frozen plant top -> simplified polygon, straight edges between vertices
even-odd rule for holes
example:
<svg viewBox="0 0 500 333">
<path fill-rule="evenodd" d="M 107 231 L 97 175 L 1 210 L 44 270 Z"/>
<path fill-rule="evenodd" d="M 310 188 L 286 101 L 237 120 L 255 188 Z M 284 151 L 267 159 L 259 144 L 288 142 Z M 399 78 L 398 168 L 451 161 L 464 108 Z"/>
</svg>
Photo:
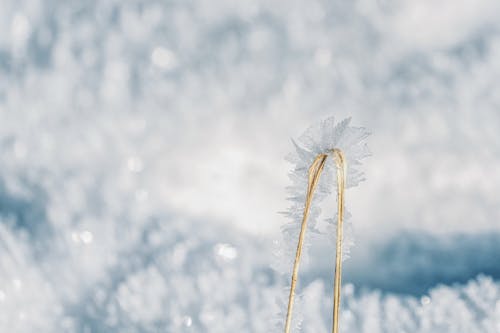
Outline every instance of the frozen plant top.
<svg viewBox="0 0 500 333">
<path fill-rule="evenodd" d="M 325 154 L 329 155 L 314 195 L 307 226 L 309 230 L 319 233 L 324 233 L 317 229 L 317 221 L 321 211 L 318 204 L 334 190 L 337 186 L 334 175 L 335 167 L 332 150 L 336 148 L 343 152 L 347 167 L 346 174 L 346 188 L 352 187 L 364 180 L 364 174 L 360 168 L 362 160 L 371 154 L 365 142 L 370 133 L 364 128 L 350 126 L 351 117 L 336 123 L 334 117 L 330 117 L 307 129 L 297 140 L 292 140 L 296 151 L 287 156 L 287 160 L 294 164 L 293 168 L 289 175 L 291 180 L 291 185 L 287 188 L 288 198 L 293 204 L 283 213 L 291 220 L 281 227 L 284 240 L 284 247 L 281 253 L 281 271 L 287 274 L 295 253 L 296 241 L 300 228 L 303 215 L 308 183 L 308 171 L 315 158 L 320 154 Z M 353 243 L 350 229 L 349 214 L 346 209 L 345 216 L 347 230 L 343 245 L 344 253 L 348 256 L 350 247 Z M 332 215 L 326 219 L 327 224 L 326 235 L 334 240 L 336 220 Z"/>
<path fill-rule="evenodd" d="M 345 119 L 336 124 L 334 117 L 330 117 L 310 127 L 299 137 L 297 141 L 293 141 L 296 152 L 287 156 L 287 160 L 296 165 L 291 175 L 292 181 L 296 181 L 296 175 L 307 183 L 307 170 L 317 155 L 322 154 L 330 154 L 334 148 L 340 149 L 344 154 L 347 164 L 347 187 L 352 187 L 364 180 L 364 174 L 359 168 L 363 159 L 371 154 L 365 140 L 370 134 L 364 127 L 356 127 L 350 126 L 351 118 Z M 303 190 L 305 186 L 299 187 Z"/>
</svg>

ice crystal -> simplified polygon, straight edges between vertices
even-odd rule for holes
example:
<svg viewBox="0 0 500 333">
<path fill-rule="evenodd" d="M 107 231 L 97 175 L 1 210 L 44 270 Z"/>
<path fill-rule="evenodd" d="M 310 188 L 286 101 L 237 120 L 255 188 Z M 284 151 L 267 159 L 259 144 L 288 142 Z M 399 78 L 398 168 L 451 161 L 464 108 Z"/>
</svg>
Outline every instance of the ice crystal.
<svg viewBox="0 0 500 333">
<path fill-rule="evenodd" d="M 429 294 L 419 297 L 385 294 L 375 291 L 368 292 L 358 290 L 351 284 L 345 284 L 343 291 L 344 298 L 340 324 L 342 332 L 363 333 L 459 333 L 495 333 L 500 331 L 500 286 L 490 278 L 483 276 L 479 277 L 463 286 L 440 286 L 430 290 Z M 304 314 L 303 327 L 303 332 L 310 333 L 328 333 L 330 314 L 329 299 L 325 292 L 325 287 L 322 281 L 317 280 L 306 287 L 304 291 L 308 296 L 308 307 Z"/>
</svg>

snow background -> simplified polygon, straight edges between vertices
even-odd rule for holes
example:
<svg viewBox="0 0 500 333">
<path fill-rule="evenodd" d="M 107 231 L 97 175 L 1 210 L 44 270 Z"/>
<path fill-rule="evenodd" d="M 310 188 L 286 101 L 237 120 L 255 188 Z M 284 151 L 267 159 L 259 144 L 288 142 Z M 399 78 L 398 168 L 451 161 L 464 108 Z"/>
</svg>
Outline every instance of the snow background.
<svg viewBox="0 0 500 333">
<path fill-rule="evenodd" d="M 352 212 L 357 244 L 346 264 L 343 317 L 346 332 L 500 332 L 500 200 L 500 139 L 500 4 L 496 1 L 246 1 L 6 1 L 0 2 L 0 328 L 6 332 L 275 332 L 270 323 L 278 310 L 274 298 L 281 289 L 271 268 L 273 241 L 279 238 L 279 227 L 286 220 L 276 212 L 286 209 L 285 193 L 290 165 L 282 158 L 293 149 L 290 139 L 318 120 L 333 115 L 339 119 L 353 115 L 353 126 L 367 126 L 373 133 L 368 142 L 374 155 L 364 163 L 367 181 L 347 192 L 347 205 Z M 318 244 L 315 259 L 301 271 L 301 288 L 309 299 L 303 325 L 303 332 L 329 331 L 332 263 L 326 244 Z"/>
</svg>

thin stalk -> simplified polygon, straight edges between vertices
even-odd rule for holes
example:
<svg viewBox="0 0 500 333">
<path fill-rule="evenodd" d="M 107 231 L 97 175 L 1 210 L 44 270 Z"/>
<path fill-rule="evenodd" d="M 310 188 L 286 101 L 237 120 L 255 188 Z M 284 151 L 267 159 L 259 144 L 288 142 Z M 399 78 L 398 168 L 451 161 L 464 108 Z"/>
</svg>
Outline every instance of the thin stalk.
<svg viewBox="0 0 500 333">
<path fill-rule="evenodd" d="M 344 156 L 341 150 L 334 148 L 333 152 L 335 163 L 337 167 L 337 200 L 338 204 L 337 227 L 336 252 L 336 258 L 334 282 L 334 291 L 333 314 L 332 333 L 339 333 L 339 315 L 341 292 L 342 259 L 343 222 L 344 208 L 345 175 L 346 171 L 346 165 Z"/>
<path fill-rule="evenodd" d="M 303 244 L 307 224 L 307 220 L 314 192 L 325 164 L 327 156 L 326 154 L 320 154 L 315 159 L 309 169 L 308 186 L 304 211 L 296 254 L 293 269 L 287 312 L 285 328 L 285 333 L 289 333 L 290 331 L 293 307 L 295 294 L 295 290 Z"/>
<path fill-rule="evenodd" d="M 317 186 L 327 158 L 328 154 L 319 154 L 311 165 L 308 171 L 308 185 L 305 205 L 293 269 L 287 312 L 285 327 L 285 333 L 289 333 L 291 328 L 292 313 L 295 295 L 295 291 L 300 261 L 308 218 L 314 192 Z M 331 152 L 333 155 L 337 169 L 338 199 L 337 239 L 336 244 L 336 259 L 334 285 L 333 321 L 332 330 L 333 333 L 338 333 L 339 321 L 340 294 L 342 261 L 342 234 L 344 203 L 345 175 L 346 166 L 344 156 L 341 150 L 334 148 Z"/>
</svg>

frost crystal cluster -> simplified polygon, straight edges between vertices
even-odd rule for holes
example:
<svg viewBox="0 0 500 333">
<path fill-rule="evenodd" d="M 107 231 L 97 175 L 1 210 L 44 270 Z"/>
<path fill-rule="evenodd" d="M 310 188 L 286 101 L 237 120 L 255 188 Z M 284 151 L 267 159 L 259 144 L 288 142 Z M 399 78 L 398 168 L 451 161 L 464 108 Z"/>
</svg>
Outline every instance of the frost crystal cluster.
<svg viewBox="0 0 500 333">
<path fill-rule="evenodd" d="M 500 284 L 485 276 L 478 276 L 476 280 L 472 280 L 463 286 L 441 286 L 431 289 L 428 294 L 420 297 L 380 293 L 380 291 L 360 291 L 351 284 L 346 283 L 343 289 L 343 306 L 341 311 L 340 326 L 341 332 L 357 333 L 500 333 Z M 325 292 L 328 288 L 323 281 L 317 280 L 304 287 L 304 296 L 307 306 L 302 316 L 303 320 L 301 333 L 325 333 L 330 332 L 331 318 L 331 300 L 326 297 Z"/>
<path fill-rule="evenodd" d="M 363 172 L 359 168 L 362 160 L 370 154 L 365 141 L 369 134 L 365 128 L 349 126 L 352 119 L 348 118 L 336 123 L 334 118 L 330 117 L 306 130 L 299 138 L 297 142 L 293 141 L 295 148 L 295 153 L 288 155 L 287 160 L 294 164 L 290 177 L 292 185 L 288 187 L 289 200 L 293 203 L 284 214 L 291 220 L 282 226 L 283 242 L 278 250 L 277 261 L 278 271 L 282 272 L 285 279 L 290 276 L 297 245 L 298 236 L 300 232 L 306 199 L 309 175 L 308 171 L 315 158 L 320 154 L 326 154 L 331 155 L 332 150 L 336 148 L 343 152 L 347 164 L 346 187 L 352 187 L 364 180 Z M 308 231 L 317 235 L 323 235 L 334 242 L 336 237 L 336 212 L 332 211 L 330 217 L 326 218 L 324 227 L 319 220 L 321 213 L 320 202 L 330 195 L 337 186 L 337 180 L 333 176 L 336 167 L 332 158 L 328 158 L 313 198 L 310 216 L 308 220 Z M 343 242 L 343 252 L 347 255 L 353 242 L 350 235 L 351 229 L 349 214 L 345 210 L 344 215 L 346 233 Z M 303 254 L 307 258 L 307 247 L 311 245 L 311 239 L 306 237 Z M 300 319 L 294 321 L 294 328 L 300 327 Z M 303 301 L 298 298 L 298 309 Z M 280 302 L 281 308 L 285 309 L 284 302 Z M 331 254 L 333 264 L 335 254 Z"/>
</svg>

